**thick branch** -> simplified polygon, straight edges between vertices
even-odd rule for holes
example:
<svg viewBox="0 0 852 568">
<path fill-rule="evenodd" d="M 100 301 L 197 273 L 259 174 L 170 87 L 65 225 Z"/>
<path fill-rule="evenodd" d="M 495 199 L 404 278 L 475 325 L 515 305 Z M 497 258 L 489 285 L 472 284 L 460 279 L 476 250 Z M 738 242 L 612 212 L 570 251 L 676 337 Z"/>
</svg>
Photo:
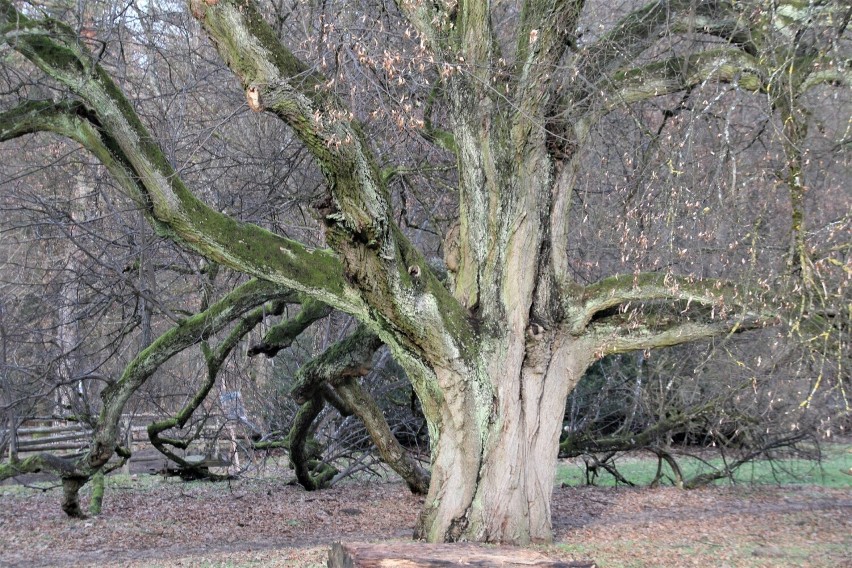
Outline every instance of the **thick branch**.
<svg viewBox="0 0 852 568">
<path fill-rule="evenodd" d="M 729 317 L 724 319 L 703 321 L 686 321 L 682 318 L 651 318 L 636 317 L 633 322 L 626 318 L 608 318 L 590 325 L 587 332 L 597 344 L 595 351 L 598 356 L 672 346 L 714 337 L 762 328 L 778 322 L 771 318 L 749 315 L 741 317 Z"/>
<path fill-rule="evenodd" d="M 317 443 L 311 435 L 311 426 L 322 410 L 325 403 L 323 398 L 319 393 L 315 393 L 311 398 L 302 404 L 294 419 L 288 438 L 291 463 L 295 471 L 298 482 L 308 491 L 324 488 L 337 472 L 333 467 L 322 462 Z"/>
<path fill-rule="evenodd" d="M 328 181 L 329 197 L 319 209 L 326 227 L 326 240 L 343 261 L 343 270 L 374 312 L 356 314 L 362 322 L 374 322 L 373 328 L 396 350 L 401 346 L 414 351 L 427 351 L 439 359 L 446 359 L 467 348 L 472 334 L 466 313 L 448 293 L 425 263 L 422 256 L 398 229 L 390 216 L 388 191 L 362 130 L 352 114 L 335 95 L 323 77 L 298 60 L 276 37 L 251 0 L 223 0 L 216 2 L 193 0 L 191 6 L 194 14 L 214 41 L 220 54 L 247 91 L 250 107 L 273 113 L 290 126 L 318 161 Z"/>
<path fill-rule="evenodd" d="M 320 395 L 344 414 L 351 411 L 363 422 L 383 461 L 391 467 L 405 480 L 412 492 L 424 495 L 428 489 L 429 476 L 397 441 L 377 403 L 357 382 L 357 378 L 369 372 L 372 356 L 381 345 L 377 337 L 361 327 L 350 336 L 334 345 L 319 356 L 301 368 L 291 394 L 296 401 L 303 404 L 306 413 L 314 411 L 314 399 Z M 329 386 L 334 389 L 331 394 L 324 388 Z"/>
<path fill-rule="evenodd" d="M 764 79 L 765 73 L 755 58 L 741 50 L 730 48 L 721 48 L 682 57 L 675 57 L 659 62 L 615 73 L 609 86 L 605 87 L 602 96 L 605 107 L 609 109 L 625 104 L 635 102 L 684 90 L 708 81 L 727 83 L 735 83 L 738 87 L 751 91 L 758 91 L 764 88 Z"/>
<path fill-rule="evenodd" d="M 3 39 L 47 74 L 62 83 L 85 101 L 87 112 L 83 121 L 78 106 L 70 104 L 47 107 L 47 103 L 35 103 L 4 114 L 6 138 L 39 128 L 70 136 L 96 155 L 137 199 L 157 222 L 154 228 L 213 261 L 246 273 L 277 281 L 354 314 L 364 315 L 363 305 L 343 279 L 340 262 L 329 251 L 308 249 L 299 243 L 276 235 L 254 225 L 240 223 L 205 205 L 185 187 L 119 88 L 101 67 L 92 64 L 93 58 L 73 32 L 62 24 L 51 21 L 34 21 L 16 12 L 6 0 L 0 0 L 0 25 L 5 25 Z"/>
<path fill-rule="evenodd" d="M 77 467 L 77 460 L 66 458 L 47 453 L 41 453 L 26 458 L 22 460 L 0 464 L 0 481 L 20 475 L 29 473 L 50 472 L 62 477 L 75 476 L 80 476 L 84 472 Z"/>
<path fill-rule="evenodd" d="M 624 312 L 629 306 L 624 304 L 663 301 L 682 301 L 689 305 L 704 306 L 715 310 L 718 317 L 723 318 L 727 317 L 726 312 L 732 308 L 741 309 L 760 304 L 756 295 L 721 281 L 704 279 L 699 280 L 658 273 L 641 273 L 632 275 L 620 275 L 607 278 L 586 287 L 576 303 L 569 303 L 566 308 L 568 330 L 571 334 L 580 335 L 597 313 L 622 305 Z"/>
<path fill-rule="evenodd" d="M 529 118 L 538 119 L 541 111 L 548 104 L 554 82 L 554 69 L 571 43 L 585 0 L 527 0 L 523 6 L 517 41 L 517 86 L 516 101 L 521 112 Z"/>
<path fill-rule="evenodd" d="M 333 384 L 347 377 L 360 377 L 369 373 L 372 356 L 381 345 L 379 338 L 361 325 L 356 331 L 343 340 L 335 344 L 301 368 L 297 374 L 295 383 L 290 394 L 298 403 L 305 403 L 316 393 L 322 384 L 329 382 Z"/>
</svg>

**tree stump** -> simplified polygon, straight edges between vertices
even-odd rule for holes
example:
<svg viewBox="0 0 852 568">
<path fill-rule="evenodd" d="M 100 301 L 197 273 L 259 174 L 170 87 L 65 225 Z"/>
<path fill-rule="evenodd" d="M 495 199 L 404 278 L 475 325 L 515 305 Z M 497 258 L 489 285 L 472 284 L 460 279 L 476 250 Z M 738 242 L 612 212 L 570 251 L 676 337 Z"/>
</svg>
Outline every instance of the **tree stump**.
<svg viewBox="0 0 852 568">
<path fill-rule="evenodd" d="M 594 561 L 553 561 L 537 551 L 514 547 L 488 547 L 472 544 L 432 544 L 408 542 L 391 543 L 334 543 L 329 552 L 328 568 L 432 568 L 471 567 L 492 568 L 496 567 L 513 568 L 529 567 L 542 568 L 596 568 Z"/>
</svg>

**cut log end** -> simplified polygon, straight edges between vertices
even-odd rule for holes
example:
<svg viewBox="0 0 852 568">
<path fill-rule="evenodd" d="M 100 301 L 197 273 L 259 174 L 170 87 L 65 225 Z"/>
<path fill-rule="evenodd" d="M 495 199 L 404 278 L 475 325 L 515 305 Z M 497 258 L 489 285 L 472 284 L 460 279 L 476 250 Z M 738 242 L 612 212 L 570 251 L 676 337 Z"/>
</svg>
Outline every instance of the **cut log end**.
<svg viewBox="0 0 852 568">
<path fill-rule="evenodd" d="M 402 542 L 394 543 L 334 543 L 329 552 L 328 568 L 428 568 L 475 567 L 490 568 L 496 566 L 518 568 L 596 568 L 596 564 L 591 560 L 577 561 L 559 561 L 550 559 L 542 553 L 532 550 L 513 547 L 488 547 L 472 544 L 433 544 Z"/>
</svg>

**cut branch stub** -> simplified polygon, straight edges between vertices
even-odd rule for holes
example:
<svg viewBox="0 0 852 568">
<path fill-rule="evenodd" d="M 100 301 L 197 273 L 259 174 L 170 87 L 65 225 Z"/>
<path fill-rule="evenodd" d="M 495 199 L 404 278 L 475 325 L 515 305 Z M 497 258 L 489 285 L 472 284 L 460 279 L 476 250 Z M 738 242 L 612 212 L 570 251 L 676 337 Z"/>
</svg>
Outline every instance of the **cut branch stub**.
<svg viewBox="0 0 852 568">
<path fill-rule="evenodd" d="M 261 99 L 261 95 L 259 87 L 256 85 L 251 85 L 246 90 L 246 97 L 249 108 L 255 112 L 263 112 L 265 108 Z"/>
</svg>

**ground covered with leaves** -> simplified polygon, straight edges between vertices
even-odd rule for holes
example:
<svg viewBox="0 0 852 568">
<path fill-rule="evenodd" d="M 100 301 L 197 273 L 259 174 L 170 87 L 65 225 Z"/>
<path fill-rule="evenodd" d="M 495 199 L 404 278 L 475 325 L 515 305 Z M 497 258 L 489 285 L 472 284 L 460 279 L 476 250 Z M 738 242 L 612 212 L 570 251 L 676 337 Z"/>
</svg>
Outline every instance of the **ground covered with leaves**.
<svg viewBox="0 0 852 568">
<path fill-rule="evenodd" d="M 58 508 L 59 490 L 39 491 L 13 486 L 0 486 L 0 566 L 324 566 L 331 541 L 373 541 L 409 538 L 422 501 L 397 483 L 346 484 L 311 494 L 277 479 L 253 479 L 215 484 L 139 475 L 111 480 L 101 516 L 83 520 L 68 520 Z M 829 567 L 852 566 L 852 490 L 811 486 L 757 487 L 734 486 L 685 491 L 669 487 L 652 489 L 573 487 L 555 489 L 553 511 L 556 542 L 536 549 L 553 559 L 574 560 L 594 559 L 600 567 L 636 566 Z"/>
</svg>

